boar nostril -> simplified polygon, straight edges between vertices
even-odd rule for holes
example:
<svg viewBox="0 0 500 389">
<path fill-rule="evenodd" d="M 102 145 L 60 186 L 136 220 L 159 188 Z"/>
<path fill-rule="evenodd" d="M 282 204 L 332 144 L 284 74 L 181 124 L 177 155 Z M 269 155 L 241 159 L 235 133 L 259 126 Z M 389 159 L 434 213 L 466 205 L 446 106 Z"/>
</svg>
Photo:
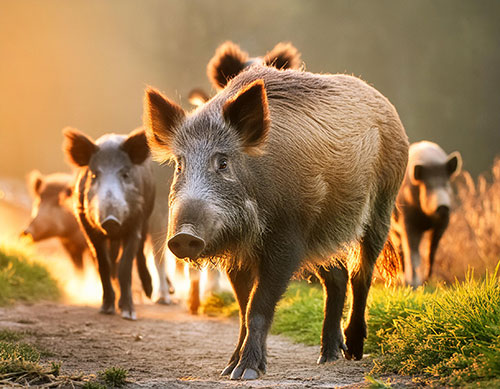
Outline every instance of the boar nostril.
<svg viewBox="0 0 500 389">
<path fill-rule="evenodd" d="M 182 232 L 177 234 L 168 241 L 168 246 L 172 253 L 178 257 L 182 259 L 187 257 L 194 260 L 198 258 L 205 247 L 205 243 L 203 239 L 188 233 Z"/>
<path fill-rule="evenodd" d="M 101 227 L 105 230 L 107 234 L 114 234 L 118 232 L 121 224 L 117 218 L 113 216 L 107 216 L 106 219 L 101 222 Z"/>
<path fill-rule="evenodd" d="M 450 212 L 450 208 L 448 206 L 442 205 L 437 208 L 436 213 L 439 217 L 449 217 Z"/>
</svg>

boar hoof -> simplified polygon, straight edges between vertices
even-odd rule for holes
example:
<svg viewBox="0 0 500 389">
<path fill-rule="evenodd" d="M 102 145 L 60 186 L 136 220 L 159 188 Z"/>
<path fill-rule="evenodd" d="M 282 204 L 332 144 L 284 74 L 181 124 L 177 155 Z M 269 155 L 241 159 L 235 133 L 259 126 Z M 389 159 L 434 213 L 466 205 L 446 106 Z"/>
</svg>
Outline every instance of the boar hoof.
<svg viewBox="0 0 500 389">
<path fill-rule="evenodd" d="M 128 320 L 133 320 L 133 321 L 137 320 L 137 317 L 135 311 L 131 311 L 123 310 L 121 314 L 122 318 Z"/>
<path fill-rule="evenodd" d="M 340 355 L 340 350 L 344 350 L 344 353 L 347 352 L 347 346 L 344 344 L 342 344 L 339 349 L 332 352 L 323 352 L 320 356 L 317 361 L 317 364 L 324 364 L 328 362 L 333 362 L 339 359 Z"/>
<path fill-rule="evenodd" d="M 114 304 L 103 304 L 100 309 L 98 313 L 110 315 L 115 314 L 115 309 Z"/>
<path fill-rule="evenodd" d="M 350 324 L 344 331 L 346 339 L 347 350 L 344 350 L 344 354 L 346 359 L 350 360 L 352 359 L 357 360 L 361 360 L 363 356 L 363 346 L 364 340 L 367 336 L 366 325 L 365 323 L 355 323 L 354 325 Z"/>
<path fill-rule="evenodd" d="M 163 305 L 170 305 L 172 304 L 172 300 L 168 296 L 166 297 L 160 297 L 156 302 L 156 304 Z"/>
<path fill-rule="evenodd" d="M 242 379 L 245 380 L 253 380 L 259 378 L 259 374 L 258 371 L 252 368 L 244 368 L 241 366 L 237 366 L 232 372 L 230 378 L 232 380 Z"/>
<path fill-rule="evenodd" d="M 233 371 L 236 365 L 236 363 L 230 363 L 229 365 L 225 367 L 223 371 L 221 372 L 221 376 L 226 376 L 230 375 Z"/>
</svg>

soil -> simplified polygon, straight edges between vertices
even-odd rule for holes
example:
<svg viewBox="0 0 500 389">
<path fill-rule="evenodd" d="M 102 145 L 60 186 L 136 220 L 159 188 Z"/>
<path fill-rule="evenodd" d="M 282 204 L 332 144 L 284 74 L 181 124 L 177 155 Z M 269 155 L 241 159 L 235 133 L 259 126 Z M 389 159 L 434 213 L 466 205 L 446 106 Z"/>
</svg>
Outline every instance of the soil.
<svg viewBox="0 0 500 389">
<path fill-rule="evenodd" d="M 238 334 L 238 323 L 236 319 L 223 319 L 189 315 L 182 305 L 163 306 L 148 304 L 137 305 L 138 321 L 126 321 L 118 315 L 102 315 L 97 312 L 97 307 L 75 306 L 53 303 L 39 303 L 32 305 L 21 305 L 0 309 L 0 327 L 26 332 L 25 341 L 36 345 L 47 352 L 42 361 L 62 361 L 62 374 L 93 373 L 115 366 L 128 369 L 130 387 L 165 388 L 307 388 L 356 387 L 365 385 L 364 375 L 370 371 L 372 364 L 369 358 L 358 361 L 339 360 L 334 363 L 320 366 L 315 364 L 320 347 L 310 347 L 293 343 L 283 337 L 270 335 L 268 339 L 268 371 L 261 379 L 254 381 L 233 381 L 219 376 L 233 350 Z"/>
</svg>

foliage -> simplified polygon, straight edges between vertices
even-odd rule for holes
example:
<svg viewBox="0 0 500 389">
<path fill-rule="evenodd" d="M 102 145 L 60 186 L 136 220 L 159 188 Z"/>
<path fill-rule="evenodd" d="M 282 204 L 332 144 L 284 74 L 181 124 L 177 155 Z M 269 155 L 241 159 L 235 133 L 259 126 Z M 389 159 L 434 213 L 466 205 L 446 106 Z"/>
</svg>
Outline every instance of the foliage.
<svg viewBox="0 0 500 389">
<path fill-rule="evenodd" d="M 33 260 L 33 253 L 26 247 L 21 244 L 14 244 L 0 243 L 0 306 L 14 303 L 15 301 L 31 302 L 43 300 L 55 300 L 59 298 L 60 294 L 57 284 L 51 277 L 45 267 Z"/>
<path fill-rule="evenodd" d="M 500 230 L 498 222 L 500 218 L 500 157 L 494 161 L 491 171 L 478 177 L 476 183 L 466 170 L 455 180 L 454 185 L 456 189 L 456 207 L 451 212 L 449 225 L 441 241 L 436 257 L 434 272 L 437 278 L 452 282 L 457 278 L 463 279 L 469 268 L 474 268 L 477 276 L 483 275 L 486 270 L 492 271 L 500 258 Z"/>
</svg>

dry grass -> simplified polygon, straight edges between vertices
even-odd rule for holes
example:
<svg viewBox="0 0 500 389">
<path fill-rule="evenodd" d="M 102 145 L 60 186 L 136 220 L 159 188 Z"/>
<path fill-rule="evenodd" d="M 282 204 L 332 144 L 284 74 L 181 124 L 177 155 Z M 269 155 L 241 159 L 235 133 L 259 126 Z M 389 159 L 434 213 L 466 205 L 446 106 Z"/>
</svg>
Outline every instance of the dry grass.
<svg viewBox="0 0 500 389">
<path fill-rule="evenodd" d="M 492 272 L 500 258 L 500 156 L 494 162 L 491 172 L 481 175 L 476 182 L 466 170 L 455 180 L 454 184 L 456 191 L 456 206 L 451 215 L 449 225 L 441 241 L 436 257 L 434 272 L 434 277 L 448 281 L 452 281 L 456 278 L 462 280 L 465 276 L 469 267 L 473 269 L 476 276 L 482 276 L 488 268 Z"/>
</svg>

